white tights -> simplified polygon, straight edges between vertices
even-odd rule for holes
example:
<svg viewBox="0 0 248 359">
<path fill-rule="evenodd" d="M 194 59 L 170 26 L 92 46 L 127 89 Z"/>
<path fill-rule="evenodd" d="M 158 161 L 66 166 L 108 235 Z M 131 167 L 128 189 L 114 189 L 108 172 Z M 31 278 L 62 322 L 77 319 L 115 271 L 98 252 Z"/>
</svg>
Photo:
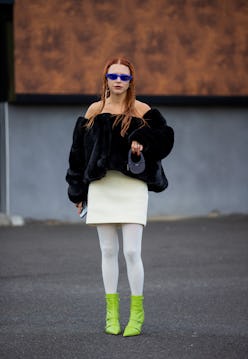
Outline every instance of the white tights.
<svg viewBox="0 0 248 359">
<path fill-rule="evenodd" d="M 143 225 L 139 224 L 122 224 L 123 244 L 123 250 L 127 268 L 127 272 L 131 293 L 133 295 L 143 295 L 144 275 L 144 270 L 141 255 L 141 245 L 142 241 Z M 117 293 L 118 280 L 119 276 L 119 266 L 118 262 L 119 244 L 117 229 L 116 224 L 102 224 L 97 226 L 97 228 L 102 256 L 102 273 L 105 292 L 109 294 L 113 293 Z"/>
</svg>

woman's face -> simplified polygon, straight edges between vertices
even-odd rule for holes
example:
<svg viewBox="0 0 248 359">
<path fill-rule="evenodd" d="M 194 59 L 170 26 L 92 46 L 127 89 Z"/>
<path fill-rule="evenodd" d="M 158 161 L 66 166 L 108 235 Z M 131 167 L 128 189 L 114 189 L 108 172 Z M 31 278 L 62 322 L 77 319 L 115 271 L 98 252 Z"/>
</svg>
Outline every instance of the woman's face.
<svg viewBox="0 0 248 359">
<path fill-rule="evenodd" d="M 126 92 L 129 87 L 129 85 L 130 81 L 122 81 L 120 77 L 116 77 L 118 78 L 115 80 L 113 80 L 107 79 L 108 86 L 110 91 L 110 93 L 118 95 L 120 95 Z M 110 66 L 107 73 L 110 74 L 116 74 L 120 75 L 124 74 L 125 75 L 130 75 L 130 71 L 129 67 L 126 66 L 121 64 L 114 64 Z"/>
</svg>

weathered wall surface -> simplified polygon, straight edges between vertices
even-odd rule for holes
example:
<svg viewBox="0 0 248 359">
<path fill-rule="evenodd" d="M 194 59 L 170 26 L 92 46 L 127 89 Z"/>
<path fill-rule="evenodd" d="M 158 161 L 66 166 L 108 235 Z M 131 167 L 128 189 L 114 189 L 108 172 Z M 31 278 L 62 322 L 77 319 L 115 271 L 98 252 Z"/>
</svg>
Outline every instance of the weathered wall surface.
<svg viewBox="0 0 248 359">
<path fill-rule="evenodd" d="M 14 8 L 15 70 L 15 85 L 17 93 L 42 94 L 99 94 L 101 73 L 106 60 L 117 55 L 126 55 L 134 62 L 139 80 L 137 86 L 137 94 L 148 95 L 248 95 L 248 77 L 247 66 L 248 48 L 247 44 L 248 30 L 248 1 L 238 0 L 190 0 L 121 0 L 115 1 L 83 0 L 56 0 L 42 1 L 16 0 Z"/>
</svg>

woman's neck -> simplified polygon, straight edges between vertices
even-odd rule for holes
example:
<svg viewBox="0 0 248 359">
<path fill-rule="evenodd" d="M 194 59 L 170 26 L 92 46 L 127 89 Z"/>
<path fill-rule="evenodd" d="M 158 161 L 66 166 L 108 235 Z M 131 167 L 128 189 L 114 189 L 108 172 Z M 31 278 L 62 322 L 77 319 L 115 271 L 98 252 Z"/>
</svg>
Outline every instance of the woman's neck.
<svg viewBox="0 0 248 359">
<path fill-rule="evenodd" d="M 124 106 L 125 104 L 126 94 L 121 95 L 117 95 L 111 94 L 107 100 L 108 104 L 111 104 L 115 106 Z"/>
<path fill-rule="evenodd" d="M 121 96 L 109 95 L 111 96 L 107 99 L 104 107 L 107 109 L 109 109 L 109 112 L 114 113 L 118 113 L 116 114 L 122 113 L 125 109 L 125 97 L 127 96 Z"/>
</svg>

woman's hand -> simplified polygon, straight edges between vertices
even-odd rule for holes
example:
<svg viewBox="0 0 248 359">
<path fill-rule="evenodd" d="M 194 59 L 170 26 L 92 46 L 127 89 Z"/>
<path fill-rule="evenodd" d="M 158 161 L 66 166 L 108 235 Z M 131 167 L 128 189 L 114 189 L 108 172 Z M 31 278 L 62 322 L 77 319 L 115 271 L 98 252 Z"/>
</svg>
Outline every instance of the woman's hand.
<svg viewBox="0 0 248 359">
<path fill-rule="evenodd" d="M 138 154 L 136 155 L 140 156 L 140 154 L 143 149 L 143 145 L 142 145 L 136 141 L 132 141 L 131 148 L 133 154 Z"/>
<path fill-rule="evenodd" d="M 80 214 L 82 210 L 82 202 L 80 202 L 76 204 L 77 210 L 78 208 L 77 213 Z"/>
</svg>

